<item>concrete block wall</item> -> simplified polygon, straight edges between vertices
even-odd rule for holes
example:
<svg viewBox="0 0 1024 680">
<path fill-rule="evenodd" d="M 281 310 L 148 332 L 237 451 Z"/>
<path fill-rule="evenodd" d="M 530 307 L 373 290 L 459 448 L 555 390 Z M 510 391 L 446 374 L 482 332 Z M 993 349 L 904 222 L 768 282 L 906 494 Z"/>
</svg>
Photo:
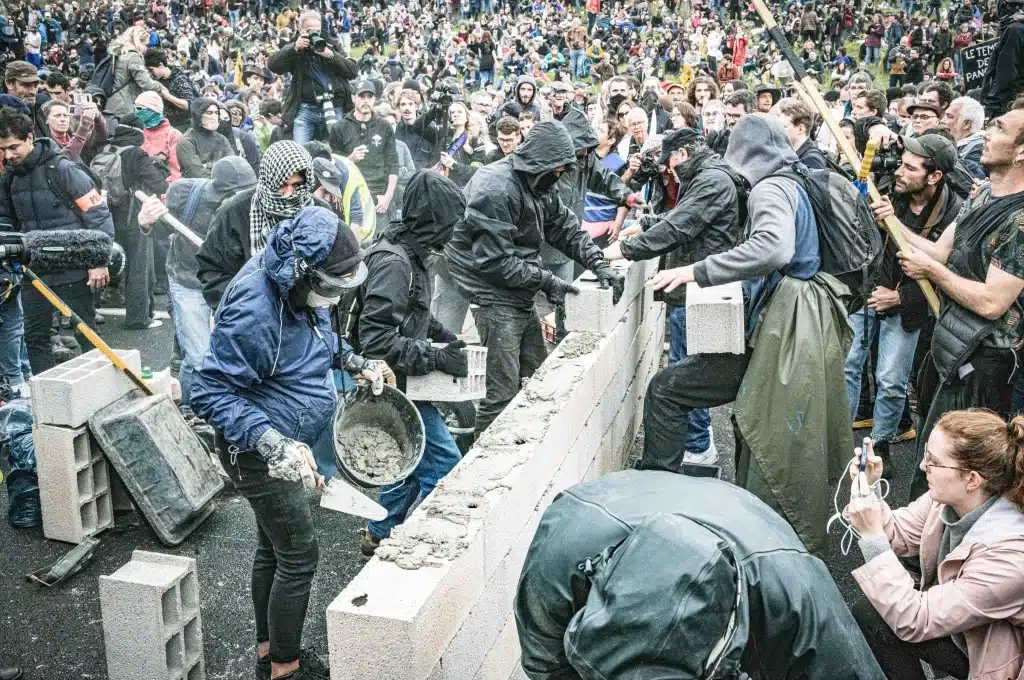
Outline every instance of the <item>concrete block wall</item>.
<svg viewBox="0 0 1024 680">
<path fill-rule="evenodd" d="M 632 305 L 636 298 L 642 294 L 645 281 L 657 271 L 657 260 L 637 262 L 617 261 L 612 264 L 625 276 L 625 285 L 623 294 L 617 304 L 612 304 L 613 294 L 610 288 L 602 289 L 589 271 L 585 272 L 574 282 L 580 293 L 566 295 L 566 331 L 584 331 L 609 333 Z"/>
<path fill-rule="evenodd" d="M 34 422 L 67 427 L 77 427 L 85 424 L 94 413 L 122 397 L 136 386 L 98 350 L 92 350 L 70 361 L 63 363 L 31 378 L 31 398 Z M 141 371 L 141 360 L 139 350 L 114 350 L 121 359 L 137 373 Z"/>
<path fill-rule="evenodd" d="M 608 332 L 572 332 L 454 470 L 391 537 L 327 609 L 332 680 L 507 680 L 518 676 L 519 646 L 511 607 L 523 560 L 543 511 L 559 492 L 574 484 L 623 467 L 642 416 L 642 400 L 649 378 L 663 355 L 664 307 L 642 291 L 651 266 L 640 262 L 629 267 L 627 294 L 613 312 L 617 317 Z M 367 645 L 389 650 L 389 654 L 367 656 L 359 651 Z"/>
<path fill-rule="evenodd" d="M 467 357 L 468 373 L 466 377 L 457 378 L 438 371 L 422 376 L 409 376 L 406 380 L 406 396 L 413 401 L 431 401 L 454 402 L 481 400 L 486 394 L 486 369 L 487 347 L 469 346 L 461 350 Z M 435 343 L 434 348 L 443 348 L 445 343 Z"/>
<path fill-rule="evenodd" d="M 76 543 L 113 525 L 113 512 L 110 473 L 107 462 L 85 426 L 71 428 L 38 423 L 33 424 L 33 435 L 36 453 L 44 536 L 50 539 Z"/>
<path fill-rule="evenodd" d="M 204 680 L 205 673 L 196 561 L 192 558 L 135 550 L 131 561 L 109 576 L 101 576 L 99 585 L 103 628 L 109 680 L 137 680 L 144 678 L 175 680 Z"/>
</svg>

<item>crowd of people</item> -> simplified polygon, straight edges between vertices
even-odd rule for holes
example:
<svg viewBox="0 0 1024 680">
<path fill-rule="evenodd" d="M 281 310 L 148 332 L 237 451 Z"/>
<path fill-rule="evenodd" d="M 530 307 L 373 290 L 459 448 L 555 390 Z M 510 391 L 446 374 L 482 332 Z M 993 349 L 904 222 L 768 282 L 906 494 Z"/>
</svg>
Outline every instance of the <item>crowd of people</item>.
<svg viewBox="0 0 1024 680">
<path fill-rule="evenodd" d="M 1018 371 L 1024 336 L 1024 1 L 901 1 L 899 8 L 856 0 L 770 3 L 791 54 L 763 28 L 752 5 L 736 0 L 643 0 L 635 2 L 446 0 L 375 5 L 323 0 L 296 9 L 272 0 L 153 0 L 149 3 L 11 5 L 0 19 L 0 49 L 6 93 L 0 96 L 0 230 L 19 232 L 89 228 L 113 237 L 118 255 L 109 266 L 47 273 L 42 279 L 82 318 L 102 331 L 115 307 L 142 342 L 169 317 L 175 335 L 173 366 L 184 411 L 216 428 L 216 456 L 258 520 L 259 541 L 253 571 L 257 678 L 325 678 L 323 664 L 301 650 L 302 627 L 319 553 L 304 490 L 337 472 L 331 426 L 339 394 L 366 380 L 375 390 L 435 371 L 464 377 L 467 313 L 487 354 L 486 395 L 475 408 L 477 435 L 496 419 L 549 352 L 537 305 L 553 311 L 555 343 L 564 337 L 564 301 L 585 269 L 618 299 L 625 281 L 613 260 L 661 260 L 651 285 L 668 308 L 669 357 L 646 389 L 643 458 L 623 479 L 640 499 L 624 508 L 614 479 L 555 501 L 527 561 L 515 609 L 528 677 L 566 677 L 567 668 L 600 668 L 608 677 L 658 656 L 625 626 L 602 643 L 578 620 L 587 608 L 558 580 L 592 558 L 634 533 L 633 559 L 671 539 L 709 561 L 723 591 L 756 587 L 733 573 L 743 561 L 764 577 L 752 601 L 801 603 L 796 623 L 760 622 L 738 646 L 726 607 L 722 641 L 680 641 L 678 658 L 658 659 L 678 671 L 715 647 L 715 668 L 751 674 L 801 667 L 808 676 L 924 678 L 919 661 L 956 678 L 1019 677 L 1024 667 L 1023 580 L 1024 384 Z M 8 399 L 8 519 L 15 528 L 38 527 L 41 517 L 26 402 L 28 379 L 88 348 L 85 337 L 71 337 L 45 298 L 10 270 L 0 300 L 0 366 Z M 381 490 L 385 519 L 367 523 L 359 547 L 368 557 L 462 456 L 436 405 L 417 402 L 427 438 L 423 461 L 407 479 Z M 686 340 L 686 284 L 743 283 L 747 349 L 745 354 L 688 354 Z M 823 565 L 834 488 L 849 469 L 853 494 L 843 516 L 859 537 L 865 564 L 854 573 L 865 597 L 847 609 Z M 714 480 L 677 480 L 680 472 L 719 464 L 708 408 L 735 402 L 736 483 L 754 495 L 738 496 Z M 591 496 L 630 518 L 553 546 L 540 538 L 581 512 L 574 502 Z M 913 441 L 909 499 L 880 499 L 894 472 L 892 445 Z M 883 197 L 869 204 L 856 187 L 864 174 L 841 153 L 845 145 L 878 148 L 869 173 Z M 808 580 L 786 580 L 786 560 L 752 567 L 768 535 Z M 646 596 L 656 600 L 681 582 L 664 561 Z M 665 512 L 690 519 L 654 538 L 648 522 Z M 773 654 L 806 633 L 825 653 Z M 703 495 L 745 507 L 742 519 L 717 516 Z M 854 430 L 867 430 L 873 443 L 850 465 Z M 201 247 L 165 226 L 170 213 L 202 239 Z M 972 45 L 991 51 L 987 64 L 964 56 Z M 859 235 L 838 244 L 825 222 Z M 819 85 L 813 94 L 798 79 L 804 70 Z M 21 678 L 18 669 L 0 668 L 2 680 Z M 622 653 L 596 651 L 619 640 Z"/>
</svg>

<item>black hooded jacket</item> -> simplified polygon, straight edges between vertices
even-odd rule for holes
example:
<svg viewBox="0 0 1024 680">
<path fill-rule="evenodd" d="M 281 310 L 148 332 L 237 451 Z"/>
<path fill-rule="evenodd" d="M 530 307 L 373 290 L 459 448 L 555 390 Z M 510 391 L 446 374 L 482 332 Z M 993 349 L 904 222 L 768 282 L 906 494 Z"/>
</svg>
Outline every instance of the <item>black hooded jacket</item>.
<svg viewBox="0 0 1024 680">
<path fill-rule="evenodd" d="M 539 249 L 544 242 L 591 270 L 603 257 L 602 252 L 579 226 L 579 220 L 559 199 L 555 187 L 543 193 L 535 189 L 538 178 L 558 168 L 575 164 L 576 160 L 571 136 L 562 124 L 556 121 L 542 121 L 533 128 L 522 145 L 508 157 L 479 169 L 464 190 L 467 203 L 465 219 L 456 226 L 451 240 L 445 248 L 445 254 L 454 283 L 469 300 L 479 305 L 505 305 L 532 310 L 535 295 L 539 290 L 544 269 Z"/>
<path fill-rule="evenodd" d="M 575 152 L 585 148 L 588 152 L 584 159 L 579 159 L 560 177 L 556 188 L 560 199 L 581 222 L 584 215 L 584 202 L 587 191 L 602 194 L 617 202 L 619 206 L 624 206 L 630 194 L 629 189 L 618 176 L 602 164 L 593 152 L 599 142 L 590 122 L 582 112 L 577 109 L 567 107 L 567 112 L 561 121 L 571 135 Z"/>
<path fill-rule="evenodd" d="M 598 680 L 604 677 L 655 680 L 666 678 L 730 678 L 746 672 L 751 678 L 801 678 L 805 680 L 883 680 L 883 674 L 823 561 L 809 554 L 786 521 L 750 493 L 726 482 L 665 472 L 623 470 L 560 493 L 544 513 L 524 562 L 513 607 L 525 673 L 532 680 Z M 706 670 L 714 646 L 725 638 L 718 663 Z M 733 634 L 725 634 L 735 612 Z"/>
<path fill-rule="evenodd" d="M 356 352 L 367 358 L 385 360 L 397 373 L 400 388 L 404 389 L 404 376 L 426 374 L 434 370 L 434 353 L 430 340 L 441 342 L 446 333 L 443 327 L 430 313 L 432 282 L 428 264 L 423 257 L 444 247 L 450 238 L 455 224 L 464 217 L 465 201 L 459 188 L 449 179 L 433 171 L 419 170 L 411 177 L 404 196 L 401 221 L 391 223 L 382 236 L 368 251 L 364 259 L 368 272 L 366 280 L 359 290 L 354 309 L 350 341 Z"/>
<path fill-rule="evenodd" d="M 982 100 L 987 118 L 995 118 L 1005 113 L 1016 96 L 1024 90 L 1024 13 L 1013 17 L 1001 30 L 998 42 L 989 60 L 988 66 L 982 82 Z"/>
<path fill-rule="evenodd" d="M 215 100 L 208 98 L 198 98 L 190 103 L 189 110 L 193 126 L 182 137 L 177 144 L 176 153 L 183 178 L 210 178 L 213 164 L 222 158 L 235 154 L 232 143 L 218 132 L 205 129 L 201 124 L 201 113 L 212 105 L 219 105 Z"/>
<path fill-rule="evenodd" d="M 274 73 L 281 75 L 292 74 L 292 82 L 285 95 L 282 105 L 282 122 L 289 130 L 293 125 L 301 102 L 312 103 L 315 96 L 323 94 L 324 90 L 323 84 L 319 83 L 313 72 L 314 61 L 324 71 L 331 85 L 333 106 L 338 112 L 350 112 L 353 108 L 351 89 L 348 81 L 355 79 L 358 75 L 358 68 L 356 62 L 346 56 L 343 47 L 336 41 L 327 37 L 327 45 L 333 54 L 329 59 L 306 50 L 296 50 L 294 43 L 286 45 L 272 55 L 268 61 L 268 67 Z"/>
<path fill-rule="evenodd" d="M 709 150 L 704 150 L 688 160 L 680 173 L 680 197 L 673 209 L 664 215 L 641 235 L 621 241 L 621 252 L 626 259 L 635 261 L 664 256 L 663 269 L 679 267 L 695 263 L 711 255 L 726 251 L 736 246 L 742 240 L 744 224 L 740 224 L 736 186 L 729 169 L 721 157 Z M 674 291 L 662 294 L 662 298 L 668 305 L 685 306 L 685 286 L 681 286 Z"/>
</svg>

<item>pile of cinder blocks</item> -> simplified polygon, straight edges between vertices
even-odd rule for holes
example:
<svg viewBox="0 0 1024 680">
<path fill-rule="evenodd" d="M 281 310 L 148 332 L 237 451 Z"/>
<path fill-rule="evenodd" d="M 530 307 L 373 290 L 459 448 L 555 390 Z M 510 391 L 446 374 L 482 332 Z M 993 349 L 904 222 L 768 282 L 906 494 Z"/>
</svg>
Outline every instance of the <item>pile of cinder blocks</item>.
<svg viewBox="0 0 1024 680">
<path fill-rule="evenodd" d="M 733 283 L 702 288 L 696 283 L 687 283 L 686 296 L 686 338 L 688 354 L 717 354 L 721 353 L 742 354 L 746 352 L 744 309 L 742 285 L 739 281 Z"/>
<path fill-rule="evenodd" d="M 623 467 L 641 420 L 644 391 L 662 356 L 665 321 L 664 306 L 641 286 L 649 270 L 644 262 L 631 266 L 631 296 L 609 313 L 619 317 L 606 334 L 570 334 L 562 343 L 585 351 L 552 353 L 526 386 L 458 464 L 387 541 L 327 609 L 327 626 L 332 680 L 521 680 L 520 654 L 512 604 L 524 558 L 545 508 L 564 488 Z M 389 650 L 386 655 L 365 655 L 367 646 Z M 394 562 L 381 557 L 396 546 L 400 549 Z"/>
<path fill-rule="evenodd" d="M 138 550 L 133 552 L 132 560 L 111 575 L 100 577 L 100 600 L 109 680 L 204 680 L 205 672 L 196 560 L 190 558 Z"/>
<path fill-rule="evenodd" d="M 98 351 L 94 350 L 33 377 L 31 381 L 31 395 L 33 414 L 33 435 L 36 453 L 44 536 L 51 539 L 76 543 L 113 525 L 111 470 L 88 430 L 87 421 L 92 414 L 128 393 L 135 385 Z M 116 350 L 121 359 L 138 373 L 142 369 L 139 350 Z"/>
<path fill-rule="evenodd" d="M 468 346 L 460 350 L 467 356 L 468 376 L 459 378 L 437 371 L 421 376 L 409 376 L 406 380 L 406 396 L 412 401 L 458 402 L 483 399 L 486 393 L 486 370 L 487 348 L 479 346 Z M 445 347 L 445 343 L 435 343 L 434 347 L 439 349 Z"/>
</svg>

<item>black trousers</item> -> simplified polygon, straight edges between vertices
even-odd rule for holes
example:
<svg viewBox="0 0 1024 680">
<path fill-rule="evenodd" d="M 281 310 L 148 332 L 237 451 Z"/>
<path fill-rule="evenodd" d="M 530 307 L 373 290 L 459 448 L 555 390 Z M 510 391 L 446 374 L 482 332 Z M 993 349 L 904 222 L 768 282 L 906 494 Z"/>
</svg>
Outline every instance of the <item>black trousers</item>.
<svg viewBox="0 0 1024 680">
<path fill-rule="evenodd" d="M 888 680 L 927 680 L 919 661 L 927 662 L 935 671 L 935 676 L 948 675 L 959 680 L 967 680 L 969 673 L 969 664 L 967 655 L 960 650 L 949 636 L 917 643 L 900 640 L 866 597 L 860 597 L 850 608 L 870 648 Z"/>
<path fill-rule="evenodd" d="M 37 375 L 54 366 L 51 338 L 51 332 L 54 308 L 29 282 L 25 280 L 21 294 L 24 312 L 25 338 L 33 375 Z M 84 280 L 75 283 L 50 286 L 54 293 L 64 301 L 87 324 L 94 324 L 95 310 L 93 293 Z M 89 344 L 85 337 L 76 332 L 76 337 L 84 352 L 89 350 Z"/>
<path fill-rule="evenodd" d="M 662 369 L 651 380 L 648 386 L 644 403 L 644 450 L 639 469 L 679 472 L 684 461 L 686 436 L 689 426 L 688 416 L 691 409 L 719 406 L 735 400 L 750 359 L 750 352 L 744 355 L 722 354 L 688 355 L 678 362 Z"/>
<path fill-rule="evenodd" d="M 1004 418 L 1009 416 L 1011 410 L 1015 364 L 1014 352 L 1009 349 L 982 348 L 974 352 L 965 364 L 974 367 L 972 371 L 961 378 L 957 374 L 941 384 L 930 352 L 924 360 L 918 381 L 919 397 L 919 407 L 924 414 L 918 438 L 917 459 L 912 474 L 909 501 L 915 500 L 928 490 L 926 474 L 920 469 L 927 440 L 936 422 L 947 412 L 971 408 L 984 408 L 994 411 Z"/>
</svg>

